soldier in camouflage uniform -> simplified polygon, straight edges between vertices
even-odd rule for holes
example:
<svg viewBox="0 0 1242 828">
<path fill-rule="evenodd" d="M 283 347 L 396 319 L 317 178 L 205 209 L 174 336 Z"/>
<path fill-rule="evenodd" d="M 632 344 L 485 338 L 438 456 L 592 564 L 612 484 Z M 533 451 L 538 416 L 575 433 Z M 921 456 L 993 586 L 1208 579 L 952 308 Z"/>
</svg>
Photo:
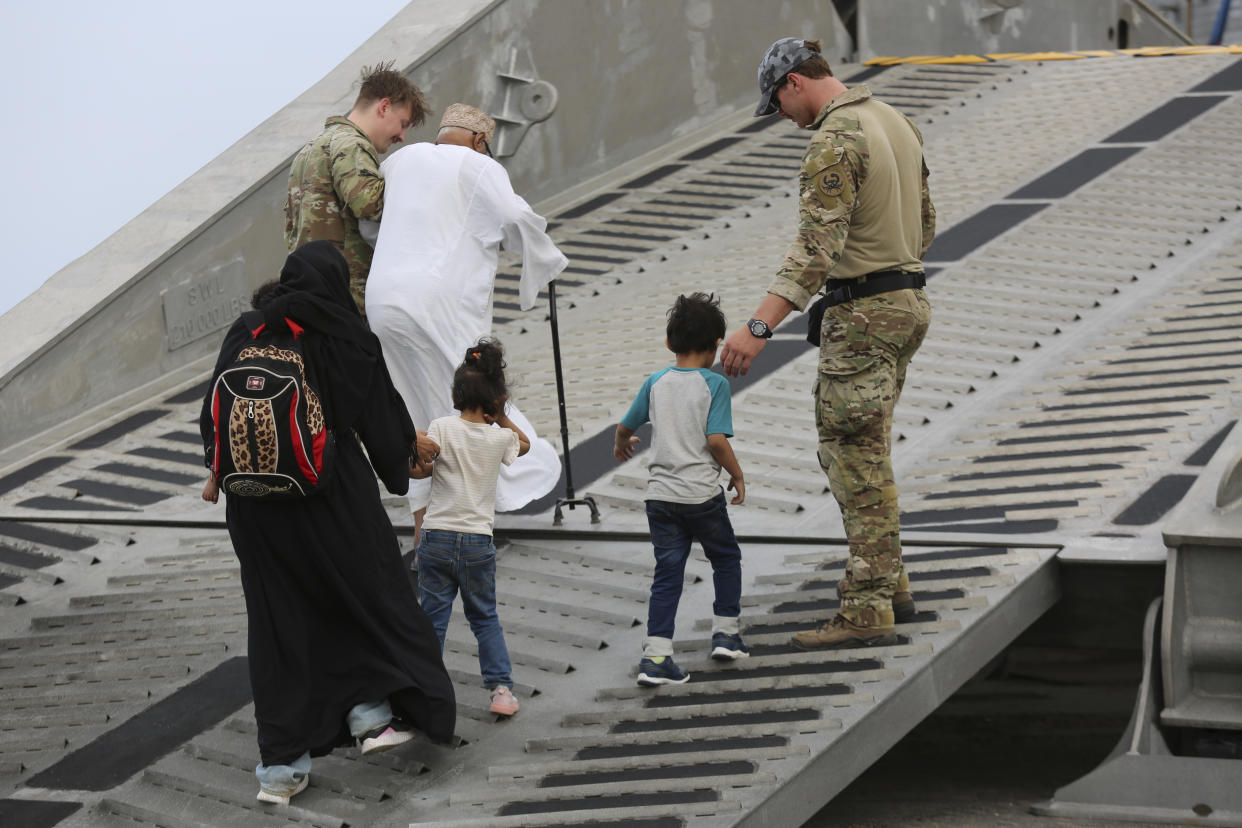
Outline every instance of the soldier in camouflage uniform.
<svg viewBox="0 0 1242 828">
<path fill-rule="evenodd" d="M 892 419 L 909 361 L 921 343 L 931 318 L 921 258 L 934 237 L 935 219 L 918 130 L 893 108 L 872 98 L 866 86 L 848 89 L 832 75 L 817 42 L 785 37 L 768 50 L 759 68 L 761 97 L 756 117 L 777 112 L 815 133 L 804 156 L 800 176 L 799 233 L 754 317 L 727 340 L 721 359 L 728 375 L 744 374 L 779 322 L 795 309 L 804 310 L 817 292 L 827 287 L 818 376 L 814 392 L 820 461 L 841 511 L 850 548 L 845 577 L 840 583 L 841 607 L 837 616 L 793 637 L 792 644 L 801 649 L 889 644 L 896 641 L 894 611 L 904 619 L 915 613 L 901 559 L 897 494 L 890 453 Z"/>
<path fill-rule="evenodd" d="M 404 139 L 407 130 L 422 123 L 429 111 L 421 91 L 403 74 L 393 70 L 392 62 L 363 68 L 359 95 L 348 117 L 328 117 L 322 132 L 299 151 L 292 163 L 285 206 L 285 242 L 291 251 L 312 240 L 331 240 L 344 255 L 349 265 L 350 289 L 360 311 L 365 314 L 365 285 L 373 251 L 358 232 L 358 219 L 379 219 L 383 208 L 384 183 L 379 171 L 379 156 Z"/>
</svg>

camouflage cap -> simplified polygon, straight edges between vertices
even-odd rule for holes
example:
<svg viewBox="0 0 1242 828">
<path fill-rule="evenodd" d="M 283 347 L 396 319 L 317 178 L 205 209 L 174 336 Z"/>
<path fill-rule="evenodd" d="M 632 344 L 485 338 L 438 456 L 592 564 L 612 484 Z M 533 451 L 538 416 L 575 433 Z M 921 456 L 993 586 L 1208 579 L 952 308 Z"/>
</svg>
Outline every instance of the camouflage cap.
<svg viewBox="0 0 1242 828">
<path fill-rule="evenodd" d="M 462 103 L 454 103 L 446 109 L 438 128 L 456 127 L 483 134 L 489 145 L 491 144 L 495 128 L 495 120 L 481 110 Z"/>
<path fill-rule="evenodd" d="M 776 113 L 778 108 L 774 100 L 776 86 L 788 73 L 805 61 L 818 54 L 806 47 L 804 39 L 788 37 L 777 40 L 769 47 L 758 67 L 758 79 L 760 91 L 759 103 L 754 113 L 756 117 Z"/>
</svg>

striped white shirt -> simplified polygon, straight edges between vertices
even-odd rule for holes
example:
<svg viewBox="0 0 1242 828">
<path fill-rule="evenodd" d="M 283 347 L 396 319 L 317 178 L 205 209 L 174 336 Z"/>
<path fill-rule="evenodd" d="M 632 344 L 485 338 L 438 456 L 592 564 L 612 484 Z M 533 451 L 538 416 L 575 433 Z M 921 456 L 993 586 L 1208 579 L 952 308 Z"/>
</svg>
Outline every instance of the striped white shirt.
<svg viewBox="0 0 1242 828">
<path fill-rule="evenodd" d="M 434 463 L 430 497 L 423 528 L 486 535 L 493 534 L 496 486 L 501 465 L 510 465 L 517 458 L 520 447 L 518 436 L 513 430 L 489 424 L 468 422 L 457 415 L 433 419 L 428 429 L 428 436 L 440 446 L 440 456 Z"/>
</svg>

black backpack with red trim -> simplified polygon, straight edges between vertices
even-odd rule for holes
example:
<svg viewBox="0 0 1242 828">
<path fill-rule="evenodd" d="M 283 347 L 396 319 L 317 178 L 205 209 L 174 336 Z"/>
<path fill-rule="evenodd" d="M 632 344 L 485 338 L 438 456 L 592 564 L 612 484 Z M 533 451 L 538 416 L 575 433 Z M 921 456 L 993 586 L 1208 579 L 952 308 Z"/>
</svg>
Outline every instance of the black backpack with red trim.
<svg viewBox="0 0 1242 828">
<path fill-rule="evenodd" d="M 229 494 L 247 497 L 279 499 L 301 498 L 322 491 L 331 482 L 337 442 L 326 420 L 321 399 L 307 379 L 306 358 L 300 340 L 303 329 L 287 318 L 289 331 L 269 331 L 260 312 L 250 311 L 241 315 L 252 339 L 215 381 L 211 397 L 211 412 L 215 435 L 213 473 L 220 488 Z"/>
</svg>

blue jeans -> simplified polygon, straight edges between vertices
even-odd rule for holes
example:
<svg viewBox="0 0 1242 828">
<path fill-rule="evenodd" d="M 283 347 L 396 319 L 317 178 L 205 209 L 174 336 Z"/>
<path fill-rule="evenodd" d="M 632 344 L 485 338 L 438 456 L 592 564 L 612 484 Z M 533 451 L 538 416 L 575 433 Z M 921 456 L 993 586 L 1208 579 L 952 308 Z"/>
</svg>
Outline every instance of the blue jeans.
<svg viewBox="0 0 1242 828">
<path fill-rule="evenodd" d="M 305 752 L 290 764 L 266 766 L 261 761 L 256 767 L 255 772 L 262 788 L 270 792 L 280 794 L 290 794 L 311 770 L 311 757 L 309 752 Z M 375 728 L 390 722 L 393 714 L 389 701 L 385 699 L 377 702 L 356 704 L 347 714 L 346 719 L 351 735 L 358 738 Z"/>
<path fill-rule="evenodd" d="M 496 609 L 495 586 L 495 549 L 491 536 L 439 530 L 424 530 L 418 553 L 420 599 L 421 606 L 432 622 L 443 652 L 446 631 L 454 600 L 460 588 L 465 614 L 477 642 L 479 664 L 485 687 L 491 689 L 501 685 L 512 688 L 511 663 Z"/>
<path fill-rule="evenodd" d="M 684 572 L 692 541 L 700 542 L 713 570 L 714 595 L 713 612 L 717 618 L 736 618 L 740 616 L 741 578 L 741 552 L 727 513 L 724 492 L 700 504 L 685 504 L 655 500 L 646 500 L 646 509 L 655 556 L 655 567 L 648 612 L 647 637 L 672 641 L 676 612 L 683 588 Z"/>
</svg>

